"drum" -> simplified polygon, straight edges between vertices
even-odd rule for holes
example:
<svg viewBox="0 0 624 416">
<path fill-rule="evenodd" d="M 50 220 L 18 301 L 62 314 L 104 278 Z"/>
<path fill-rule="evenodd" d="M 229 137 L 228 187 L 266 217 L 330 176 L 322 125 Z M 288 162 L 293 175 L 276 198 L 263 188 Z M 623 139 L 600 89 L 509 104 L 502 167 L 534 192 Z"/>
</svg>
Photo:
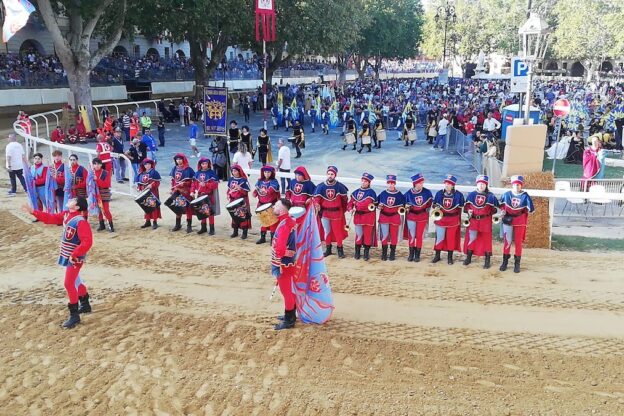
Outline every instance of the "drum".
<svg viewBox="0 0 624 416">
<path fill-rule="evenodd" d="M 232 221 L 236 224 L 240 224 L 250 218 L 250 213 L 245 203 L 245 198 L 239 198 L 226 205 L 226 208 L 232 218 Z"/>
<path fill-rule="evenodd" d="M 176 191 L 166 200 L 164 204 L 172 210 L 176 215 L 180 215 L 184 214 L 189 203 L 187 199 L 177 191 Z"/>
<path fill-rule="evenodd" d="M 278 217 L 274 214 L 273 207 L 273 203 L 267 203 L 258 207 L 255 211 L 256 215 L 257 215 L 260 222 L 263 227 L 270 227 L 278 222 Z"/>
<path fill-rule="evenodd" d="M 158 199 L 155 195 L 150 188 L 146 188 L 135 198 L 135 202 L 143 209 L 146 214 L 150 214 L 152 212 L 161 205 L 160 201 Z"/>
<path fill-rule="evenodd" d="M 356 138 L 354 134 L 352 133 L 345 133 L 345 140 L 348 145 L 352 145 L 356 142 Z"/>
<path fill-rule="evenodd" d="M 212 215 L 213 211 L 212 207 L 210 203 L 210 199 L 209 195 L 204 195 L 197 198 L 193 199 L 190 204 L 195 214 L 200 221 Z"/>
<path fill-rule="evenodd" d="M 293 207 L 288 210 L 289 216 L 290 216 L 294 219 L 296 219 L 300 218 L 306 213 L 306 209 L 303 207 Z"/>
<path fill-rule="evenodd" d="M 408 140 L 411 142 L 415 141 L 417 137 L 416 134 L 416 130 L 409 130 L 408 133 Z"/>
<path fill-rule="evenodd" d="M 386 140 L 386 131 L 383 129 L 379 130 L 377 130 L 376 133 L 377 141 L 381 142 Z"/>
<path fill-rule="evenodd" d="M 364 136 L 363 135 L 361 139 L 362 141 L 362 145 L 370 145 L 371 143 L 371 137 L 368 135 Z"/>
</svg>

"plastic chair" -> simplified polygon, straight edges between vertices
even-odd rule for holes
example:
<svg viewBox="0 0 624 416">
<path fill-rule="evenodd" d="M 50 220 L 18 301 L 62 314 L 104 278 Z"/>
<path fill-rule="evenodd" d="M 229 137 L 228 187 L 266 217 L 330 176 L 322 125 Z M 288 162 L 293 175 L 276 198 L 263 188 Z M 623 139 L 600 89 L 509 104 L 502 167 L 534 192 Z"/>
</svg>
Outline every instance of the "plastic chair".
<svg viewBox="0 0 624 416">
<path fill-rule="evenodd" d="M 604 205 L 604 210 L 603 215 L 606 215 L 607 206 L 611 204 L 612 200 L 605 198 L 588 198 L 589 205 L 587 206 L 592 208 L 592 216 L 593 214 L 593 205 Z M 589 194 L 595 194 L 604 193 L 607 191 L 603 185 L 592 185 L 589 189 Z M 587 208 L 586 213 L 587 215 Z"/>
<path fill-rule="evenodd" d="M 567 198 L 563 209 L 561 213 L 562 216 L 569 203 L 572 207 L 576 207 L 580 204 L 585 204 L 586 200 L 582 198 Z M 571 191 L 571 185 L 569 181 L 557 181 L 555 184 L 555 190 L 558 191 L 567 191 L 567 192 Z M 577 207 L 577 212 L 581 213 L 580 212 Z"/>
</svg>

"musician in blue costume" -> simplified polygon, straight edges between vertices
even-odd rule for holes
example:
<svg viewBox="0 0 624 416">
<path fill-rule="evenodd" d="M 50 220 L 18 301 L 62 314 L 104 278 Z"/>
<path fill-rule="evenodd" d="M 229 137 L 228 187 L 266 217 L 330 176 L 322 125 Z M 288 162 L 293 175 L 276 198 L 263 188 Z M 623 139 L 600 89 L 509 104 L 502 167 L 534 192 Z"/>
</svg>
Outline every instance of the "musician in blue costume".
<svg viewBox="0 0 624 416">
<path fill-rule="evenodd" d="M 243 198 L 248 213 L 250 213 L 250 206 L 248 194 L 251 190 L 246 174 L 240 165 L 234 164 L 231 168 L 231 176 L 228 181 L 228 187 L 227 194 L 228 202 L 232 202 L 240 198 Z M 231 226 L 233 231 L 230 237 L 234 238 L 238 236 L 238 230 L 241 229 L 242 231 L 241 239 L 247 239 L 248 231 L 251 227 L 251 217 L 249 214 L 247 219 L 239 223 L 232 221 Z"/>
<path fill-rule="evenodd" d="M 413 187 L 404 194 L 406 207 L 406 226 L 404 230 L 404 238 L 408 240 L 409 254 L 408 261 L 419 262 L 423 242 L 423 238 L 429 222 L 429 210 L 433 203 L 433 196 L 430 190 L 424 187 L 424 183 L 425 179 L 421 173 L 418 173 L 411 177 Z"/>
<path fill-rule="evenodd" d="M 275 204 L 280 198 L 280 190 L 279 183 L 275 177 L 275 168 L 268 165 L 266 165 L 261 168 L 261 175 L 255 185 L 255 188 L 252 195 L 258 199 L 257 208 L 268 203 Z M 271 234 L 271 240 L 278 224 L 276 222 L 274 225 L 266 227 L 267 226 L 261 226 L 261 235 L 260 239 L 256 241 L 256 244 L 262 244 L 266 242 L 266 234 L 268 230 Z"/>
<path fill-rule="evenodd" d="M 354 258 L 358 261 L 361 257 L 361 253 L 362 245 L 364 248 L 364 261 L 370 260 L 370 248 L 377 245 L 375 227 L 376 229 L 376 210 L 375 205 L 377 201 L 377 194 L 370 186 L 374 176 L 368 173 L 363 173 L 361 179 L 361 187 L 353 192 L 347 205 L 347 210 L 352 212 L 355 231 L 355 253 Z"/>
<path fill-rule="evenodd" d="M 191 188 L 195 175 L 194 170 L 189 166 L 188 161 L 185 155 L 181 153 L 177 153 L 174 157 L 174 166 L 170 172 L 171 182 L 171 195 L 178 193 L 187 200 L 186 211 L 187 226 L 186 231 L 188 233 L 192 232 L 192 225 L 193 211 L 190 203 L 193 199 L 191 195 Z M 176 223 L 174 227 L 171 231 L 175 232 L 181 229 L 181 220 L 182 214 L 176 214 Z"/>
<path fill-rule="evenodd" d="M 522 251 L 522 245 L 525 239 L 529 213 L 533 213 L 535 210 L 531 197 L 523 190 L 524 180 L 523 176 L 518 175 L 511 178 L 512 189 L 504 193 L 501 198 L 501 206 L 505 213 L 502 221 L 504 245 L 503 248 L 503 261 L 500 267 L 500 271 L 506 271 L 510 256 L 512 242 L 515 246 L 514 261 L 514 272 L 519 274 Z"/>
<path fill-rule="evenodd" d="M 493 224 L 492 217 L 496 212 L 499 205 L 499 201 L 493 193 L 488 190 L 489 177 L 485 175 L 479 175 L 476 179 L 477 190 L 470 192 L 467 196 L 464 211 L 468 213 L 469 219 L 469 224 L 466 229 L 464 241 L 464 250 L 466 257 L 463 264 L 468 265 L 472 262 L 472 255 L 485 257 L 483 268 L 487 269 L 490 268 L 490 261 L 492 253 L 492 228 Z"/>
<path fill-rule="evenodd" d="M 285 197 L 291 202 L 292 206 L 301 207 L 306 207 L 309 202 L 314 195 L 316 186 L 311 180 L 309 175 L 305 167 L 299 166 L 294 170 L 295 180 L 291 180 L 288 189 L 285 194 Z"/>
<path fill-rule="evenodd" d="M 218 190 L 219 178 L 217 174 L 212 168 L 212 164 L 209 158 L 203 157 L 198 160 L 197 169 L 191 189 L 191 194 L 196 198 L 207 194 L 211 208 L 209 217 L 201 219 L 201 227 L 197 234 L 203 234 L 207 232 L 211 235 L 215 234 L 214 216 L 220 214 L 220 204 Z M 210 227 L 209 233 L 206 226 L 207 219 Z"/>
<path fill-rule="evenodd" d="M 326 257 L 332 254 L 332 242 L 336 242 L 338 255 L 339 258 L 344 258 L 343 241 L 347 236 L 345 214 L 347 206 L 348 196 L 348 188 L 343 184 L 336 180 L 338 169 L 334 166 L 329 166 L 327 170 L 327 180 L 317 186 L 315 193 L 314 201 L 317 212 L 320 212 L 323 234 L 326 247 L 324 255 Z"/>
<path fill-rule="evenodd" d="M 152 159 L 146 158 L 140 164 L 135 181 L 139 193 L 149 187 L 156 198 L 160 200 L 159 193 L 159 187 L 161 179 L 160 173 L 155 170 L 155 163 Z M 145 223 L 140 228 L 147 228 L 151 226 L 154 230 L 158 228 L 158 219 L 162 218 L 160 207 L 156 207 L 152 212 L 144 214 Z"/>
<path fill-rule="evenodd" d="M 438 263 L 441 259 L 441 251 L 447 251 L 448 255 L 448 264 L 453 264 L 453 255 L 454 251 L 461 250 L 461 212 L 465 202 L 463 194 L 455 189 L 457 178 L 453 175 L 447 174 L 444 180 L 444 189 L 437 192 L 434 198 L 434 206 L 440 209 L 443 215 L 441 219 L 435 221 L 436 237 L 434 248 L 435 254 L 432 263 Z"/>
<path fill-rule="evenodd" d="M 388 188 L 378 195 L 378 206 L 380 213 L 379 220 L 380 236 L 382 247 L 382 254 L 381 259 L 384 261 L 389 260 L 394 261 L 396 257 L 396 246 L 398 242 L 399 229 L 402 222 L 400 211 L 404 206 L 405 201 L 404 196 L 401 192 L 396 189 L 396 183 L 397 179 L 396 175 L 387 175 L 387 182 Z M 390 253 L 388 256 L 388 246 L 390 246 Z"/>
</svg>

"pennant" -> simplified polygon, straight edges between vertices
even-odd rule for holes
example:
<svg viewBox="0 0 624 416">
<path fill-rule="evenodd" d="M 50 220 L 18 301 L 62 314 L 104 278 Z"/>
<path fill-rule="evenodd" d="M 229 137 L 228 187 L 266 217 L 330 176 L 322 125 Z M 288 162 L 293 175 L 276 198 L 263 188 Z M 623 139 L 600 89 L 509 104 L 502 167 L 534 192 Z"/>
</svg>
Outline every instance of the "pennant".
<svg viewBox="0 0 624 416">
<path fill-rule="evenodd" d="M 94 216 L 99 216 L 100 212 L 100 208 L 101 200 L 99 193 L 99 189 L 96 184 L 93 170 L 92 168 L 88 168 L 87 182 L 86 186 L 87 190 L 87 195 L 88 209 L 89 215 Z"/>
<path fill-rule="evenodd" d="M 27 24 L 30 14 L 34 12 L 35 8 L 31 3 L 26 0 L 4 0 L 5 16 L 3 27 L 3 42 L 6 43 L 21 29 Z"/>
<path fill-rule="evenodd" d="M 56 180 L 52 174 L 52 171 L 48 166 L 46 179 L 45 184 L 45 205 L 44 209 L 49 213 L 54 213 L 56 209 L 56 191 L 58 187 Z"/>
<path fill-rule="evenodd" d="M 255 31 L 256 29 L 256 41 L 266 41 L 268 42 L 276 40 L 276 12 L 274 0 L 256 0 Z M 262 36 L 260 33 L 262 30 Z"/>
<path fill-rule="evenodd" d="M 321 243 L 314 207 L 308 207 L 305 217 L 298 224 L 296 236 L 296 272 L 293 281 L 293 292 L 296 298 L 297 315 L 303 323 L 323 324 L 329 320 L 334 310 L 333 298 Z"/>
<path fill-rule="evenodd" d="M 72 189 L 73 181 L 71 171 L 71 164 L 68 163 L 64 168 L 65 183 L 64 184 L 64 193 L 63 210 L 67 210 L 67 204 L 72 196 Z"/>
<path fill-rule="evenodd" d="M 24 157 L 23 162 L 24 165 L 23 174 L 26 185 L 26 190 L 28 198 L 28 201 L 33 210 L 39 210 L 38 201 L 35 185 L 35 179 L 32 173 L 31 168 L 27 160 Z"/>
</svg>

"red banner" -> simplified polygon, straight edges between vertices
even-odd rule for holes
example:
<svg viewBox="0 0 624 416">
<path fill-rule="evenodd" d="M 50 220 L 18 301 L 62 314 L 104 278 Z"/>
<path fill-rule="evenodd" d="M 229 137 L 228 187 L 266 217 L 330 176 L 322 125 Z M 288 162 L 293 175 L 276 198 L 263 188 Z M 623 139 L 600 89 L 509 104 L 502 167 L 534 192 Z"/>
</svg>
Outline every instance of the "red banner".
<svg viewBox="0 0 624 416">
<path fill-rule="evenodd" d="M 272 41 L 276 41 L 276 13 L 274 0 L 256 0 L 256 17 L 255 21 L 256 35 L 256 40 Z M 260 34 L 260 27 L 262 27 L 262 37 Z"/>
</svg>

